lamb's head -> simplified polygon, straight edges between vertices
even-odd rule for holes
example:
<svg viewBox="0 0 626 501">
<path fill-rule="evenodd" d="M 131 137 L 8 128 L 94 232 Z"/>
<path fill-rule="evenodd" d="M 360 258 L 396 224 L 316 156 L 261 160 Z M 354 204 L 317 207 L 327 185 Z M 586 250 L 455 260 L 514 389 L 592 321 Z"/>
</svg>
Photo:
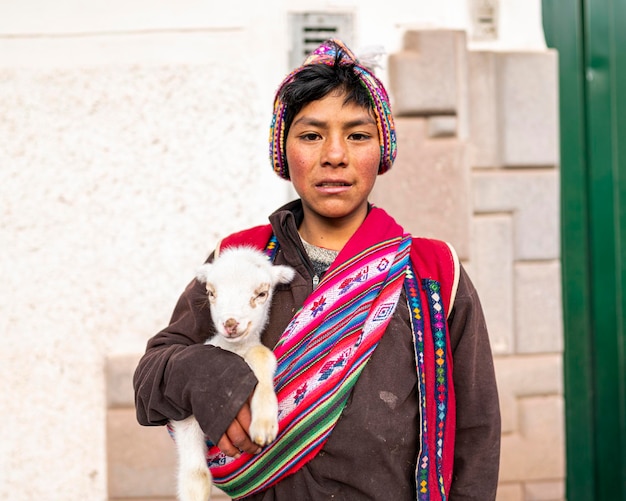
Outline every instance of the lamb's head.
<svg viewBox="0 0 626 501">
<path fill-rule="evenodd" d="M 213 262 L 204 264 L 198 271 L 196 277 L 199 281 L 205 284 L 212 317 L 218 333 L 231 343 L 240 342 L 253 336 L 258 337 L 267 323 L 269 310 L 275 286 L 280 283 L 288 283 L 293 279 L 295 272 L 290 266 L 273 265 L 262 251 L 245 246 L 225 248 Z"/>
</svg>

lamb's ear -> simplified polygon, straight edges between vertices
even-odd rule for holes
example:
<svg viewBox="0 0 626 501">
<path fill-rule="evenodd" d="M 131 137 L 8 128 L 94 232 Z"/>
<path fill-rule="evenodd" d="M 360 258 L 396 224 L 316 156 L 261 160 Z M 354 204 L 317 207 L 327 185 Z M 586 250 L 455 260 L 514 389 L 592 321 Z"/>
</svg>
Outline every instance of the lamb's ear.
<svg viewBox="0 0 626 501">
<path fill-rule="evenodd" d="M 272 276 L 275 283 L 289 283 L 294 278 L 295 274 L 295 270 L 289 266 L 279 265 L 272 265 Z"/>
<path fill-rule="evenodd" d="M 199 282 L 203 283 L 207 283 L 208 273 L 212 265 L 212 263 L 205 263 L 197 269 L 196 274 L 196 278 Z"/>
</svg>

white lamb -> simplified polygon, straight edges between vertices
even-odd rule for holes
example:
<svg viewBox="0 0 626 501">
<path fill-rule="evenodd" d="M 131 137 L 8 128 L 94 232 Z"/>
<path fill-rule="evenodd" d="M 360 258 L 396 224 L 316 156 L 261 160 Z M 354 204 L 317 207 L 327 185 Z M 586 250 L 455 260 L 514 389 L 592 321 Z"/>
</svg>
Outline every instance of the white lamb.
<svg viewBox="0 0 626 501">
<path fill-rule="evenodd" d="M 211 263 L 204 264 L 198 271 L 196 278 L 205 284 L 212 318 L 218 333 L 206 343 L 238 354 L 249 364 L 258 381 L 250 403 L 251 411 L 250 438 L 261 447 L 274 440 L 278 431 L 278 406 L 273 384 L 276 360 L 271 350 L 261 344 L 260 335 L 268 320 L 268 315 L 274 288 L 277 284 L 290 282 L 294 276 L 294 270 L 288 266 L 272 265 L 264 253 L 250 247 L 245 246 L 227 248 Z M 178 494 L 180 501 L 206 501 L 210 498 L 212 479 L 206 460 L 207 451 L 204 434 L 193 415 L 183 421 L 170 421 L 178 453 Z"/>
</svg>

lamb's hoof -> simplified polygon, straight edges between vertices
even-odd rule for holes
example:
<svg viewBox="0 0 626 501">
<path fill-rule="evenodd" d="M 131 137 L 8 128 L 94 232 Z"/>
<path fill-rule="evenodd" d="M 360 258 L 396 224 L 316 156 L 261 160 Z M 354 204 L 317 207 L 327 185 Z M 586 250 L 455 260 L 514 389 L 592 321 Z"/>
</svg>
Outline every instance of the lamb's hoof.
<svg viewBox="0 0 626 501">
<path fill-rule="evenodd" d="M 272 419 L 253 419 L 250 426 L 250 436 L 255 443 L 260 446 L 264 446 L 270 444 L 276 438 L 278 431 L 278 422 L 276 418 Z"/>
</svg>

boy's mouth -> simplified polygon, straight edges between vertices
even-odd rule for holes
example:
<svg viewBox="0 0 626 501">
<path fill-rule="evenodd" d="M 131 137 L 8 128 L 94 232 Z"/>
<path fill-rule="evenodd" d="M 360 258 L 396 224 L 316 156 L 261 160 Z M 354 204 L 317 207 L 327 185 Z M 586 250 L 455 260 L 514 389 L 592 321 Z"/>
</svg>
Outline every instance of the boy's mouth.
<svg viewBox="0 0 626 501">
<path fill-rule="evenodd" d="M 322 187 L 341 187 L 350 186 L 350 183 L 344 182 L 322 182 L 317 184 L 317 186 Z"/>
<path fill-rule="evenodd" d="M 316 188 L 320 194 L 331 195 L 340 195 L 347 192 L 352 188 L 352 184 L 347 182 L 341 181 L 324 181 L 316 184 Z"/>
</svg>

